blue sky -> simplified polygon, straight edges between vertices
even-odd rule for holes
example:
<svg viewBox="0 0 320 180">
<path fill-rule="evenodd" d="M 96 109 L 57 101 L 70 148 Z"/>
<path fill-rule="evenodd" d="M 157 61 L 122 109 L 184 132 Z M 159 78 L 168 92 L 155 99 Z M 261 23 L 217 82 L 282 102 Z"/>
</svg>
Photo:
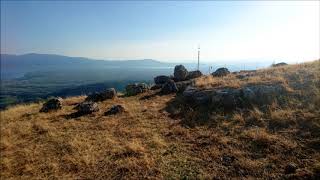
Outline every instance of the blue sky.
<svg viewBox="0 0 320 180">
<path fill-rule="evenodd" d="M 143 1 L 123 1 L 117 2 L 103 1 L 88 2 L 84 1 L 60 2 L 47 1 L 43 2 L 38 1 L 20 2 L 1 1 L 1 53 L 17 54 L 32 53 L 43 53 L 104 59 L 139 59 L 150 58 L 165 61 L 195 61 L 197 54 L 197 45 L 201 45 L 201 59 L 204 61 L 258 59 L 280 59 L 293 62 L 316 59 L 320 57 L 320 38 L 319 33 L 320 3 L 316 1 L 299 2 L 289 1 L 278 2 L 274 1 L 229 1 L 225 2 L 213 1 L 203 1 L 199 2 L 191 1 L 155 1 L 151 2 Z"/>
</svg>

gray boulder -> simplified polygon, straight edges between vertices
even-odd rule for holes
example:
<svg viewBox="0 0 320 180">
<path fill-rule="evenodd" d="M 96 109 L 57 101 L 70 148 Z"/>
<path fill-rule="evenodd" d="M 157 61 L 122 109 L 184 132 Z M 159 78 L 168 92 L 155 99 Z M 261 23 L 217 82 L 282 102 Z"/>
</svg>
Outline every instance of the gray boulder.
<svg viewBox="0 0 320 180">
<path fill-rule="evenodd" d="M 194 93 L 192 97 L 193 101 L 197 104 L 206 104 L 211 102 L 211 98 L 213 91 L 211 90 L 204 90 L 202 91 L 198 91 Z"/>
<path fill-rule="evenodd" d="M 75 109 L 76 109 L 79 111 L 77 112 L 79 115 L 90 114 L 99 110 L 98 105 L 97 103 L 90 101 L 85 101 L 77 105 Z"/>
<path fill-rule="evenodd" d="M 286 99 L 281 97 L 287 95 L 287 91 L 283 86 L 279 85 L 252 85 L 238 89 L 227 88 L 221 89 L 212 89 L 200 90 L 192 86 L 188 86 L 183 92 L 183 97 L 191 103 L 196 104 L 206 104 L 210 103 L 216 107 L 220 107 L 227 110 L 235 109 L 237 108 L 252 107 L 252 105 L 257 105 L 261 107 L 272 104 L 274 101 L 279 100 L 278 102 L 282 103 Z"/>
<path fill-rule="evenodd" d="M 47 112 L 54 111 L 58 110 L 62 108 L 62 99 L 60 98 L 53 98 L 47 101 L 47 102 L 43 104 L 42 109 L 41 107 L 40 112 Z"/>
<path fill-rule="evenodd" d="M 155 85 L 156 84 L 163 84 L 167 82 L 171 79 L 169 76 L 161 75 L 154 78 Z"/>
<path fill-rule="evenodd" d="M 213 94 L 211 99 L 213 104 L 217 106 L 222 107 L 225 109 L 234 109 L 239 105 L 241 105 L 240 96 L 240 91 L 237 89 L 224 89 L 220 90 L 216 90 Z"/>
<path fill-rule="evenodd" d="M 148 91 L 149 89 L 148 85 L 144 83 L 137 83 L 133 84 L 130 84 L 126 86 L 126 92 L 127 96 L 132 96 Z"/>
<path fill-rule="evenodd" d="M 117 93 L 115 89 L 114 88 L 110 88 L 102 92 L 97 92 L 89 95 L 85 100 L 86 101 L 91 101 L 96 102 L 103 101 L 108 99 L 112 99 L 116 97 L 117 95 Z"/>
<path fill-rule="evenodd" d="M 112 115 L 124 112 L 125 110 L 125 108 L 123 106 L 119 105 L 113 105 L 109 110 L 104 113 L 104 115 Z"/>
<path fill-rule="evenodd" d="M 191 103 L 200 104 L 205 104 L 210 103 L 212 94 L 213 94 L 214 90 L 198 90 L 197 88 L 190 86 L 189 86 L 184 90 L 183 95 L 186 99 L 188 101 Z"/>
<path fill-rule="evenodd" d="M 196 91 L 197 93 L 198 89 L 197 88 L 190 86 L 189 86 L 183 91 L 183 95 L 186 99 L 190 99 L 188 100 L 192 99 L 193 96 Z"/>
<path fill-rule="evenodd" d="M 178 92 L 178 89 L 175 82 L 172 80 L 169 81 L 163 85 L 160 92 L 163 94 L 167 94 L 174 93 Z"/>
<path fill-rule="evenodd" d="M 190 71 L 187 76 L 186 79 L 187 80 L 193 79 L 196 78 L 203 76 L 202 75 L 201 71 L 197 70 L 195 71 Z"/>
<path fill-rule="evenodd" d="M 189 86 L 194 86 L 194 81 L 189 80 L 187 81 L 176 82 L 176 85 L 178 89 L 178 92 L 184 92 L 185 89 Z"/>
<path fill-rule="evenodd" d="M 176 65 L 174 69 L 174 79 L 177 81 L 182 81 L 186 80 L 187 75 L 188 77 L 188 72 L 186 68 L 182 65 Z"/>
<path fill-rule="evenodd" d="M 226 75 L 230 74 L 230 71 L 226 68 L 219 68 L 214 72 L 212 74 L 213 76 L 218 77 L 226 76 Z"/>
<path fill-rule="evenodd" d="M 270 104 L 284 95 L 287 95 L 287 91 L 286 90 L 283 86 L 279 85 L 253 85 L 242 88 L 241 93 L 244 99 L 245 100 L 250 103 L 253 104 L 263 105 L 266 104 Z"/>
</svg>

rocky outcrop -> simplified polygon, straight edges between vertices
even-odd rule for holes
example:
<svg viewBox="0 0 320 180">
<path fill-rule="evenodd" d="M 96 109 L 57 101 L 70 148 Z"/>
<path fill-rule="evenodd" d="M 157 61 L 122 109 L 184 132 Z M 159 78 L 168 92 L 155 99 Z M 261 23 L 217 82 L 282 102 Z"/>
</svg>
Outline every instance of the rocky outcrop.
<svg viewBox="0 0 320 180">
<path fill-rule="evenodd" d="M 195 71 L 190 71 L 187 76 L 186 79 L 187 80 L 193 79 L 196 78 L 203 76 L 202 75 L 201 71 L 197 70 Z"/>
<path fill-rule="evenodd" d="M 154 90 L 161 89 L 163 85 L 164 84 L 156 84 L 152 86 L 151 86 L 150 90 Z"/>
<path fill-rule="evenodd" d="M 271 104 L 275 99 L 279 99 L 282 96 L 288 95 L 286 90 L 283 86 L 279 85 L 251 85 L 243 88 L 240 91 L 241 94 L 244 99 L 245 100 L 253 104 L 263 105 L 264 104 Z"/>
<path fill-rule="evenodd" d="M 113 105 L 109 110 L 104 113 L 104 115 L 112 115 L 120 113 L 125 112 L 125 108 L 121 105 Z"/>
<path fill-rule="evenodd" d="M 183 93 L 183 95 L 186 99 L 186 100 L 192 104 L 206 104 L 211 102 L 211 98 L 213 93 L 214 93 L 214 90 L 200 90 L 194 87 L 190 86 L 189 85 Z"/>
<path fill-rule="evenodd" d="M 126 95 L 128 96 L 132 96 L 148 91 L 149 88 L 147 84 L 143 83 L 137 83 L 133 84 L 130 84 L 126 86 Z"/>
<path fill-rule="evenodd" d="M 211 100 L 213 105 L 220 107 L 222 107 L 225 109 L 234 109 L 237 107 L 242 107 L 241 97 L 240 94 L 240 90 L 236 89 L 222 89 L 220 90 L 216 90 L 213 94 Z"/>
<path fill-rule="evenodd" d="M 90 101 L 85 101 L 81 103 L 76 106 L 75 109 L 79 110 L 77 112 L 78 115 L 81 115 L 90 114 L 99 110 L 98 105 L 97 103 Z"/>
<path fill-rule="evenodd" d="M 188 77 L 188 72 L 186 68 L 182 65 L 176 65 L 174 69 L 174 77 L 175 81 L 182 81 L 186 80 L 187 75 Z"/>
<path fill-rule="evenodd" d="M 169 94 L 178 92 L 178 89 L 175 82 L 172 80 L 169 81 L 162 86 L 160 93 L 163 94 Z"/>
<path fill-rule="evenodd" d="M 103 101 L 108 99 L 112 99 L 116 97 L 117 95 L 116 90 L 114 88 L 110 88 L 102 92 L 97 92 L 89 95 L 85 100 L 85 101 L 89 101 L 96 102 Z"/>
<path fill-rule="evenodd" d="M 237 89 L 226 88 L 224 89 L 212 89 L 200 90 L 191 86 L 187 87 L 183 94 L 186 100 L 193 104 L 207 104 L 209 103 L 217 107 L 221 107 L 225 109 L 232 109 L 251 106 L 252 105 L 257 105 L 261 106 L 268 105 L 277 100 L 280 100 L 282 96 L 287 94 L 285 88 L 279 85 L 253 85 Z"/>
<path fill-rule="evenodd" d="M 168 76 L 162 75 L 159 76 L 155 77 L 154 80 L 155 84 L 163 84 L 169 81 L 170 80 L 172 79 Z"/>
<path fill-rule="evenodd" d="M 40 112 L 47 112 L 54 111 L 58 110 L 62 108 L 62 99 L 60 98 L 53 98 L 47 101 L 47 102 L 43 104 L 42 109 L 41 107 Z"/>
<path fill-rule="evenodd" d="M 283 62 L 280 63 L 277 63 L 272 65 L 272 67 L 277 67 L 289 65 L 287 63 Z"/>
<path fill-rule="evenodd" d="M 230 71 L 226 68 L 219 68 L 214 72 L 212 74 L 213 76 L 218 77 L 226 76 L 226 75 L 230 74 Z"/>
</svg>

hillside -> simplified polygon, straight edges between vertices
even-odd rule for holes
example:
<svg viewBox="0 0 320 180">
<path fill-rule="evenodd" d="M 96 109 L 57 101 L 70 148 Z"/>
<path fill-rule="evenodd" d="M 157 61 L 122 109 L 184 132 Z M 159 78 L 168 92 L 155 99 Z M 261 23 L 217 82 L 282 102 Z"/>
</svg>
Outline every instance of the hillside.
<svg viewBox="0 0 320 180">
<path fill-rule="evenodd" d="M 62 100 L 62 110 L 46 113 L 39 113 L 42 103 L 37 103 L 15 106 L 1 112 L 1 141 L 0 148 L 1 152 L 0 167 L 1 179 L 40 179 L 44 178 L 57 179 L 214 179 L 246 178 L 283 179 L 320 179 L 320 60 L 309 63 L 283 66 L 253 71 L 244 71 L 237 73 L 231 73 L 224 77 L 202 76 L 190 81 L 200 95 L 201 102 L 207 94 L 227 92 L 227 96 L 221 96 L 223 102 L 229 101 L 230 92 L 245 92 L 246 88 L 267 87 L 276 87 L 272 94 L 265 95 L 261 92 L 267 92 L 260 89 L 262 96 L 254 97 L 250 104 L 246 102 L 218 105 L 211 102 L 199 103 L 187 100 L 185 93 L 173 93 L 165 95 L 160 94 L 158 90 L 152 90 L 130 97 L 120 95 L 116 98 L 99 102 L 99 111 L 90 114 L 77 117 L 70 117 L 72 113 L 76 112 L 75 105 L 83 101 L 86 96 L 71 97 Z M 109 116 L 103 115 L 111 106 L 119 104 L 125 108 L 125 112 Z"/>
<path fill-rule="evenodd" d="M 89 94 L 88 93 L 101 90 L 101 88 L 110 87 L 115 87 L 119 92 L 123 90 L 125 85 L 131 82 L 138 81 L 142 81 L 147 82 L 152 81 L 152 77 L 158 74 L 168 74 L 174 66 L 174 64 L 160 62 L 152 59 L 132 60 L 98 60 L 79 57 L 72 57 L 48 54 L 40 54 L 30 53 L 32 54 L 17 55 L 1 54 L 1 84 L 0 109 L 3 109 L 11 105 L 34 102 L 53 96 L 60 96 L 62 97 Z"/>
</svg>

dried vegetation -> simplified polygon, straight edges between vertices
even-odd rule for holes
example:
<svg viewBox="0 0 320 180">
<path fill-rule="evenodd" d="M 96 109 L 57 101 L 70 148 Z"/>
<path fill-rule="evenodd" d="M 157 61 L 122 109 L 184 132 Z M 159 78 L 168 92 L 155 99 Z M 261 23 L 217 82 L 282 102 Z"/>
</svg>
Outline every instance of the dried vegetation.
<svg viewBox="0 0 320 180">
<path fill-rule="evenodd" d="M 281 179 L 286 178 L 299 179 L 319 179 L 320 167 L 320 61 L 316 62 L 258 70 L 245 78 L 239 79 L 235 73 L 221 78 L 214 78 L 210 76 L 201 77 L 196 80 L 196 85 L 201 88 L 215 88 L 232 87 L 237 88 L 250 84 L 282 84 L 292 93 L 286 106 L 279 106 L 276 101 L 266 109 L 256 107 L 252 109 L 241 109 L 227 112 L 211 107 L 189 107 L 179 95 L 152 96 L 153 91 L 136 96 L 119 98 L 99 102 L 100 110 L 92 114 L 70 119 L 65 117 L 74 112 L 73 108 L 75 104 L 83 101 L 86 97 L 75 97 L 64 99 L 62 110 L 46 113 L 39 113 L 42 104 L 20 105 L 1 111 L 1 135 L 0 148 L 1 152 L 0 167 L 1 179 L 159 179 L 209 179 L 252 178 Z M 116 115 L 104 116 L 104 112 L 114 104 L 119 104 L 125 107 L 126 112 Z M 297 165 L 297 170 L 289 175 L 285 173 L 286 166 L 290 163 Z M 143 98 L 146 94 L 151 98 Z"/>
</svg>

